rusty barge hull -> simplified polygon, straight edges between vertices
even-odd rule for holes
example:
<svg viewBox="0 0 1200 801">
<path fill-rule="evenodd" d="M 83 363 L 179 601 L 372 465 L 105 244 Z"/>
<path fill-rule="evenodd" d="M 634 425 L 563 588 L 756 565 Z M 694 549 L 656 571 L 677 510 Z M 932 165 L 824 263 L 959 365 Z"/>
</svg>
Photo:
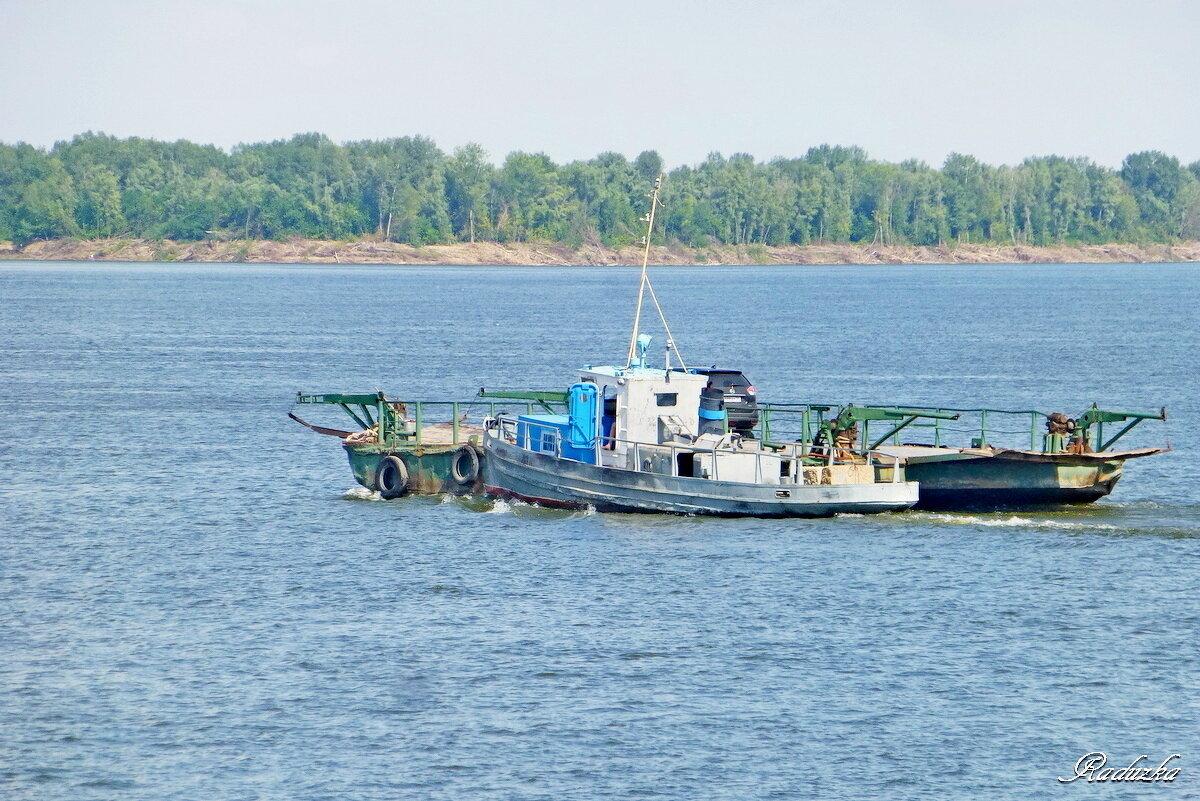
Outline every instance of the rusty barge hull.
<svg viewBox="0 0 1200 801">
<path fill-rule="evenodd" d="M 380 491 L 380 468 L 386 458 L 393 455 L 404 464 L 408 479 L 404 491 L 416 494 L 477 494 L 483 490 L 479 470 L 475 469 L 474 474 L 460 473 L 462 480 L 455 476 L 454 464 L 461 456 L 460 449 L 469 448 L 476 452 L 476 459 L 482 458 L 482 452 L 473 445 L 438 446 L 399 449 L 380 446 L 376 444 L 357 444 L 345 443 L 344 447 L 354 478 L 359 485 L 374 491 Z"/>
<path fill-rule="evenodd" d="M 917 509 L 949 510 L 1021 509 L 1036 506 L 1089 504 L 1109 495 L 1120 479 L 1126 460 L 1160 453 L 1163 449 L 1151 448 L 1090 454 L 1046 453 L 1014 450 L 966 449 L 911 446 L 885 446 L 879 450 L 903 458 L 906 478 L 918 482 L 920 489 Z"/>
</svg>

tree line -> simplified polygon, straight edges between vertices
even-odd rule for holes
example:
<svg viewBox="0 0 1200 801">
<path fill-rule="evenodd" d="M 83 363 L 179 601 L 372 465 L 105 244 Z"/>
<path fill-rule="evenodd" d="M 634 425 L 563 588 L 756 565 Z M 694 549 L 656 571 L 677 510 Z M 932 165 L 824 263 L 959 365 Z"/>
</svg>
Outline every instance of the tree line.
<svg viewBox="0 0 1200 801">
<path fill-rule="evenodd" d="M 416 245 L 468 241 L 622 245 L 641 241 L 649 184 L 664 168 L 658 152 L 645 151 L 632 160 L 613 152 L 559 165 L 542 153 L 512 152 L 497 167 L 479 145 L 467 145 L 447 154 L 423 136 L 337 144 L 322 134 L 309 133 L 274 142 L 239 145 L 228 152 L 214 146 L 87 133 L 48 148 L 0 144 L 0 239 L 26 243 L 35 239 L 125 237 L 195 241 L 212 237 L 281 239 L 294 236 L 338 240 L 369 236 Z M 1187 165 L 1157 150 L 1132 154 L 1115 170 L 1082 158 L 1034 157 L 1014 166 L 991 166 L 967 155 L 951 154 L 939 170 L 915 159 L 897 163 L 872 160 L 862 148 L 821 145 L 798 157 L 759 162 L 747 154 L 711 155 L 701 163 L 671 169 L 663 183 L 664 223 L 656 238 L 700 248 L 714 244 L 775 246 L 823 242 L 934 245 L 957 242 L 1043 245 L 1060 243 L 1163 242 L 1200 238 L 1200 162 Z"/>
</svg>

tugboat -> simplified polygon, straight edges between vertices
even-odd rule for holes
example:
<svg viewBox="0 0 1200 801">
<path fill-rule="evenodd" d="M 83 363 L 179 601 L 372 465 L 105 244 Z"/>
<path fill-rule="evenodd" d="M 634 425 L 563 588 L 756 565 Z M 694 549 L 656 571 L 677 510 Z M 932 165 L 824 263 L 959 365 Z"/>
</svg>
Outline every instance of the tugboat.
<svg viewBox="0 0 1200 801">
<path fill-rule="evenodd" d="M 900 459 L 886 459 L 886 471 L 873 452 L 846 454 L 830 448 L 818 453 L 801 444 L 768 445 L 728 431 L 721 390 L 713 387 L 710 376 L 687 370 L 647 275 L 648 252 L 661 185 L 661 176 L 651 190 L 638 299 L 625 365 L 583 368 L 568 390 L 566 414 L 500 414 L 486 421 L 483 439 L 483 484 L 487 494 L 569 509 L 591 507 L 604 512 L 654 512 L 773 517 L 818 517 L 844 513 L 869 513 L 904 510 L 918 502 L 918 483 L 904 480 Z M 645 358 L 652 337 L 639 332 L 643 304 L 647 293 L 655 305 L 667 337 L 663 368 L 649 367 Z M 671 353 L 675 351 L 680 367 L 672 368 Z"/>
</svg>

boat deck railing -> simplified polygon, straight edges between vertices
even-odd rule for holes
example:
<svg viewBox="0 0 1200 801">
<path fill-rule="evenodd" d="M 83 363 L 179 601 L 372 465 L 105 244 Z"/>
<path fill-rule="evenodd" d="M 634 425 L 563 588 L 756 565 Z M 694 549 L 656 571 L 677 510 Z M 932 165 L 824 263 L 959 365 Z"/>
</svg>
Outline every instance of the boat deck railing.
<svg viewBox="0 0 1200 801">
<path fill-rule="evenodd" d="M 860 451 L 809 445 L 767 446 L 757 442 L 753 450 L 735 447 L 727 434 L 715 447 L 677 442 L 647 443 L 613 437 L 597 436 L 582 444 L 565 443 L 576 450 L 592 452 L 596 465 L 628 469 L 604 464 L 604 455 L 615 451 L 618 445 L 624 445 L 634 472 L 657 473 L 679 478 L 679 454 L 712 455 L 712 480 L 719 480 L 721 457 L 755 457 L 755 483 L 763 482 L 763 459 L 778 465 L 788 463 L 793 467 L 787 474 L 791 483 L 803 483 L 804 469 L 850 465 L 866 466 L 873 471 L 878 467 L 891 468 L 890 483 L 902 482 L 901 458 L 872 449 Z M 503 414 L 485 422 L 485 435 L 497 437 L 526 450 L 578 462 L 564 455 L 564 439 L 560 428 L 531 421 L 521 421 Z M 669 463 L 669 473 L 650 469 L 655 463 Z M 666 460 L 642 460 L 646 455 L 669 456 Z M 729 440 L 729 444 L 722 448 L 719 443 Z M 794 447 L 792 453 L 787 452 L 787 447 Z"/>
<path fill-rule="evenodd" d="M 381 443 L 389 445 L 451 445 L 466 444 L 483 430 L 485 421 L 501 414 L 516 411 L 531 413 L 562 410 L 563 405 L 550 401 L 508 399 L 501 401 L 476 399 L 469 401 L 432 401 L 391 398 L 380 392 L 365 394 L 347 394 L 337 393 L 313 394 L 297 393 L 296 404 L 323 404 L 339 406 L 359 428 L 347 440 L 353 444 L 356 436 L 362 443 Z"/>
<path fill-rule="evenodd" d="M 296 403 L 338 405 L 359 427 L 353 434 L 363 442 L 380 442 L 388 445 L 465 444 L 482 430 L 485 421 L 502 414 L 552 412 L 565 413 L 565 403 L 558 399 L 563 393 L 527 393 L 530 397 L 475 398 L 469 401 L 433 401 L 390 398 L 380 392 L 359 394 L 297 394 Z M 1045 426 L 1049 415 L 1039 410 L 963 409 L 944 407 L 907 407 L 878 405 L 864 408 L 893 411 L 903 420 L 861 421 L 854 450 L 861 455 L 888 443 L 901 444 L 901 436 L 937 447 L 995 447 L 1048 451 Z M 769 447 L 800 445 L 806 452 L 821 448 L 820 435 L 845 406 L 837 404 L 760 403 L 758 428 L 762 442 Z M 1105 451 L 1145 419 L 1166 419 L 1165 411 L 1154 414 L 1131 412 L 1106 412 L 1093 408 L 1080 415 L 1080 420 L 1090 415 L 1093 419 L 1084 433 L 1092 450 Z M 1105 422 L 1126 424 L 1113 435 L 1105 437 Z"/>
<path fill-rule="evenodd" d="M 1039 448 L 1047 417 L 1046 413 L 1034 410 L 970 409 L 931 407 L 872 406 L 880 409 L 960 415 L 959 419 L 945 419 L 941 417 L 919 417 L 901 427 L 884 420 L 886 428 L 878 424 L 875 428 L 877 439 L 872 440 L 870 421 L 863 421 L 859 427 L 859 448 L 868 449 L 887 443 L 900 444 L 900 431 L 923 430 L 933 446 L 1002 443 L 1010 447 Z M 836 417 L 842 406 L 835 404 L 760 403 L 760 428 L 764 441 L 792 440 L 807 444 L 812 443 L 825 423 Z M 887 436 L 878 436 L 884 430 Z"/>
<path fill-rule="evenodd" d="M 938 447 L 994 447 L 1041 452 L 1048 449 L 1046 440 L 1048 413 L 1037 410 L 872 405 L 866 408 L 893 411 L 905 417 L 902 421 L 878 421 L 872 430 L 871 421 L 864 420 L 859 426 L 857 445 L 861 450 L 870 450 L 887 444 L 900 445 L 903 431 L 907 440 L 922 439 L 921 443 Z M 759 408 L 761 437 L 766 442 L 792 441 L 807 445 L 816 441 L 824 426 L 835 418 L 846 405 L 822 404 L 760 403 Z M 1107 450 L 1144 420 L 1165 419 L 1165 411 L 1153 414 L 1134 412 L 1103 412 L 1093 407 L 1080 415 L 1081 420 L 1094 411 L 1096 418 L 1084 433 L 1091 448 L 1098 451 Z M 1128 424 L 1106 439 L 1104 424 L 1106 419 Z"/>
</svg>

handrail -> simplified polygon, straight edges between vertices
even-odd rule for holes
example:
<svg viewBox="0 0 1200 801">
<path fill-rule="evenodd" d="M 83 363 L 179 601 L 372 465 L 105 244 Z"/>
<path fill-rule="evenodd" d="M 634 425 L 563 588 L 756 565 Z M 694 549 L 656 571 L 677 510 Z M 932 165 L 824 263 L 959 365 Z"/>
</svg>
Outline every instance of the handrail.
<svg viewBox="0 0 1200 801">
<path fill-rule="evenodd" d="M 773 442 L 791 439 L 806 444 L 814 441 L 824 425 L 837 419 L 848 408 L 876 410 L 908 417 L 881 436 L 870 437 L 870 420 L 861 420 L 859 450 L 867 450 L 879 447 L 888 441 L 899 444 L 898 433 L 905 429 L 932 429 L 932 444 L 937 447 L 945 446 L 944 435 L 954 432 L 967 441 L 958 442 L 958 447 L 994 447 L 1021 448 L 1026 437 L 1031 452 L 1057 452 L 1058 446 L 1051 444 L 1043 427 L 1050 414 L 1034 409 L 961 408 L 942 406 L 805 404 L 764 402 L 758 404 L 764 440 Z M 1096 448 L 1100 452 L 1106 451 L 1145 420 L 1166 420 L 1165 409 L 1154 413 L 1109 411 L 1098 409 L 1093 405 L 1075 418 L 1075 431 L 1065 436 L 1086 439 L 1088 449 Z M 1130 421 L 1114 436 L 1105 438 L 1105 423 Z M 1006 420 L 1028 417 L 1028 425 L 1018 428 L 1006 426 Z M 965 417 L 958 426 L 946 421 Z M 815 421 L 817 428 L 815 433 L 810 424 Z"/>
<path fill-rule="evenodd" d="M 828 411 L 832 411 L 851 405 L 867 408 L 890 410 L 899 410 L 936 411 L 967 413 L 988 411 L 988 412 L 1024 415 L 1034 413 L 1045 416 L 1047 414 L 1036 410 L 1025 410 L 982 408 L 960 408 L 944 406 L 927 406 L 907 404 L 894 404 L 800 403 L 768 402 L 758 402 L 759 409 L 768 408 L 775 410 L 800 412 L 806 409 Z"/>
<path fill-rule="evenodd" d="M 425 444 L 429 434 L 425 429 L 428 425 L 449 428 L 449 445 L 459 445 L 467 441 L 462 430 L 465 423 L 475 426 L 496 415 L 496 403 L 475 398 L 470 400 L 410 400 L 389 397 L 380 390 L 373 393 L 332 393 L 314 394 L 297 392 L 294 402 L 299 405 L 321 404 L 339 407 L 358 427 L 353 433 L 373 432 L 370 439 L 359 440 L 361 444 L 375 443 L 390 447 L 402 444 L 421 446 Z M 539 407 L 552 412 L 558 411 L 547 404 L 556 403 L 554 398 L 511 397 L 509 408 L 520 407 L 531 413 Z M 438 443 L 446 443 L 439 436 Z"/>
<path fill-rule="evenodd" d="M 805 464 L 804 460 L 814 458 L 810 452 L 798 452 L 793 455 L 782 455 L 761 450 L 749 451 L 726 447 L 709 447 L 671 442 L 656 444 L 605 436 L 596 436 L 590 446 L 600 456 L 608 443 L 632 445 L 633 472 L 643 472 L 641 460 L 643 445 L 667 449 L 670 453 L 671 477 L 678 477 L 678 456 L 681 451 L 695 454 L 712 454 L 713 480 L 719 480 L 719 455 L 755 456 L 755 483 L 763 483 L 762 458 L 766 456 L 796 465 L 798 469 L 792 471 L 792 483 L 800 483 L 801 469 L 815 465 Z M 554 426 L 533 421 L 524 421 L 503 413 L 485 420 L 485 433 L 496 436 L 497 429 L 509 432 L 513 442 L 518 448 L 546 454 L 541 442 L 535 450 L 533 431 L 537 429 L 553 433 L 553 455 L 558 459 L 569 458 L 562 455 L 562 432 Z M 901 459 L 891 454 L 873 449 L 862 451 L 840 449 L 829 447 L 819 457 L 825 460 L 825 466 L 836 466 L 838 451 L 848 452 L 852 456 L 866 459 L 865 465 L 874 468 L 876 457 L 884 457 L 893 464 L 893 482 L 899 482 Z M 519 424 L 526 426 L 524 443 L 518 439 L 516 429 Z M 604 466 L 598 457 L 596 466 Z M 802 446 L 800 451 L 806 451 L 808 446 Z"/>
<path fill-rule="evenodd" d="M 452 406 L 456 404 L 465 404 L 486 405 L 483 401 L 469 400 L 426 400 L 403 397 L 387 397 L 383 392 L 350 394 L 340 393 L 308 393 L 298 392 L 295 402 L 299 404 L 320 404 L 335 405 L 346 403 L 357 405 L 364 404 L 373 405 L 379 401 L 402 404 L 419 403 L 428 406 Z M 502 396 L 489 393 L 486 397 L 502 397 L 512 400 L 526 400 L 532 402 L 560 403 L 556 398 L 548 397 L 544 398 L 532 397 L 533 393 L 517 394 Z M 553 393 L 538 393 L 544 395 L 550 395 Z"/>
</svg>

